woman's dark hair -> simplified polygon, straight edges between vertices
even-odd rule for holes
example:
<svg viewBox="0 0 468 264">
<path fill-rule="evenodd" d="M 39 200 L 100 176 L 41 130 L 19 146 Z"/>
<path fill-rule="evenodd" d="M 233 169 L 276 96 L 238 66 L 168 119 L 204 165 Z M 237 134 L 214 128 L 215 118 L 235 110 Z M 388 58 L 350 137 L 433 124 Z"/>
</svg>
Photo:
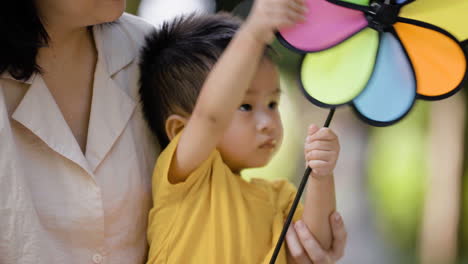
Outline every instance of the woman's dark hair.
<svg viewBox="0 0 468 264">
<path fill-rule="evenodd" d="M 32 74 L 40 72 L 40 68 L 36 62 L 36 57 L 40 47 L 47 45 L 48 39 L 48 35 L 39 16 L 34 0 L 7 0 L 2 2 L 0 9 L 0 35 L 2 38 L 0 41 L 0 74 L 6 71 L 13 77 L 20 80 L 26 80 L 30 78 Z"/>
</svg>

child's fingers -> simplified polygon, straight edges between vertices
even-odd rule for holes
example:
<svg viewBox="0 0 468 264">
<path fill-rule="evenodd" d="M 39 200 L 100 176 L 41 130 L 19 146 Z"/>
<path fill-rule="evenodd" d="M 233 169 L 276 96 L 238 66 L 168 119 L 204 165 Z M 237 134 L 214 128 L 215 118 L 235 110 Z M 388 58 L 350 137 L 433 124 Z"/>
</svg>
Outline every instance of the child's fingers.
<svg viewBox="0 0 468 264">
<path fill-rule="evenodd" d="M 301 5 L 306 6 L 307 1 L 305 0 L 295 0 L 293 1 Z"/>
<path fill-rule="evenodd" d="M 263 20 L 270 29 L 274 30 L 278 30 L 282 28 L 286 28 L 294 25 L 301 21 L 305 20 L 306 6 L 301 0 L 265 0 L 263 1 L 255 1 L 254 12 L 257 15 L 253 16 L 259 21 Z"/>
<path fill-rule="evenodd" d="M 292 11 L 294 12 L 294 18 L 296 23 L 305 21 L 307 17 L 307 10 L 303 8 L 300 8 L 299 11 L 297 10 Z"/>
<path fill-rule="evenodd" d="M 287 17 L 288 22 L 292 23 L 293 25 L 297 23 L 305 20 L 305 16 L 302 12 L 298 12 L 294 10 L 288 9 L 286 10 L 285 11 L 285 17 Z"/>
<path fill-rule="evenodd" d="M 332 150 L 339 151 L 340 149 L 339 142 L 337 141 L 324 141 L 319 140 L 311 142 L 306 142 L 304 146 L 304 150 L 307 152 L 308 152 L 312 150 L 326 150 L 330 151 Z"/>
<path fill-rule="evenodd" d="M 273 8 L 277 10 L 286 10 L 290 11 L 295 14 L 304 16 L 308 11 L 306 4 L 301 0 L 271 0 L 271 2 L 266 4 Z"/>
<path fill-rule="evenodd" d="M 306 166 L 311 168 L 312 170 L 312 177 L 318 177 L 327 176 L 333 174 L 333 172 L 334 166 L 327 162 L 319 160 L 312 160 L 308 162 Z"/>
<path fill-rule="evenodd" d="M 311 124 L 308 128 L 308 134 L 309 136 L 314 134 L 320 130 L 320 128 L 315 124 Z"/>
<path fill-rule="evenodd" d="M 321 160 L 309 160 L 307 163 L 307 165 L 311 168 L 315 170 L 319 170 L 328 169 L 326 168 L 330 167 L 329 162 Z"/>
<path fill-rule="evenodd" d="M 288 7 L 291 11 L 292 10 L 297 13 L 303 15 L 307 14 L 308 10 L 306 5 L 305 4 L 302 0 L 297 0 L 293 1 L 287 1 Z"/>
<path fill-rule="evenodd" d="M 313 134 L 309 134 L 307 141 L 310 142 L 317 140 L 327 141 L 336 140 L 338 139 L 337 135 L 329 128 L 327 128 L 323 127 L 325 128 L 320 128 L 317 132 Z"/>
<path fill-rule="evenodd" d="M 328 170 L 314 169 L 313 169 L 311 174 L 311 178 L 312 177 L 316 179 L 323 179 L 327 177 L 328 177 L 333 174 L 332 172 Z"/>
<path fill-rule="evenodd" d="M 313 150 L 309 152 L 307 152 L 305 157 L 307 161 L 320 160 L 318 161 L 330 162 L 334 163 L 336 161 L 337 157 L 337 153 L 334 151 L 333 151 Z"/>
<path fill-rule="evenodd" d="M 295 12 L 294 11 L 283 8 L 278 7 L 274 10 L 271 10 L 268 15 L 272 27 L 278 30 L 282 28 L 284 28 L 295 25 L 298 22 L 304 19 L 304 16 Z"/>
<path fill-rule="evenodd" d="M 305 20 L 305 15 L 302 10 L 296 10 L 288 8 L 286 8 L 281 10 L 279 15 L 278 16 L 283 22 L 278 25 L 278 28 L 280 28 L 293 25 L 301 21 Z"/>
</svg>

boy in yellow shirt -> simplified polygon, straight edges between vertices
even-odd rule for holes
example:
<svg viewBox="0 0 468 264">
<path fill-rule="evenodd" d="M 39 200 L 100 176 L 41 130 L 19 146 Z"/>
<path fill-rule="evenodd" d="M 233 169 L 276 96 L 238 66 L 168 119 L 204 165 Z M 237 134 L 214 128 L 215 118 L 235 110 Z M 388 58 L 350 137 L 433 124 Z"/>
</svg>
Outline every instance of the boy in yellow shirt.
<svg viewBox="0 0 468 264">
<path fill-rule="evenodd" d="M 305 9 L 303 0 L 257 0 L 249 17 L 241 27 L 238 20 L 227 15 L 190 16 L 167 23 L 147 38 L 147 42 L 142 54 L 141 70 L 142 74 L 140 92 L 145 116 L 152 130 L 165 150 L 160 155 L 153 174 L 153 196 L 154 206 L 150 212 L 148 228 L 148 239 L 150 247 L 148 263 L 205 263 L 209 264 L 250 263 L 268 263 L 297 190 L 287 181 L 270 182 L 258 179 L 246 181 L 239 176 L 242 169 L 265 166 L 282 142 L 282 126 L 278 110 L 280 96 L 278 71 L 265 50 L 274 37 L 274 30 L 292 25 L 302 19 Z M 313 170 L 309 184 L 304 208 L 299 206 L 294 220 L 302 219 L 325 248 L 331 247 L 331 234 L 328 217 L 336 206 L 332 173 L 338 157 L 339 147 L 338 139 L 331 129 L 310 125 L 305 145 L 305 155 L 307 163 Z M 287 255 L 283 247 L 276 263 L 287 263 Z"/>
</svg>

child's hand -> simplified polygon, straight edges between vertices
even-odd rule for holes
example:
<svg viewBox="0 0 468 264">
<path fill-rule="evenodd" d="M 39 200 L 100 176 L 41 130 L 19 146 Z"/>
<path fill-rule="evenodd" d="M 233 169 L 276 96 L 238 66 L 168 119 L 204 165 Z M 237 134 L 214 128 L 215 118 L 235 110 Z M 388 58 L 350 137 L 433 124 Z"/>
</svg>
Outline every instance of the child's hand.
<svg viewBox="0 0 468 264">
<path fill-rule="evenodd" d="M 312 170 L 311 176 L 318 179 L 323 178 L 333 173 L 339 155 L 340 147 L 338 139 L 335 133 L 330 128 L 319 128 L 313 124 L 308 129 L 308 135 L 306 139 L 304 150 L 306 163 Z"/>
<path fill-rule="evenodd" d="M 251 12 L 245 24 L 245 29 L 250 31 L 256 39 L 260 41 L 264 44 L 270 44 L 273 40 L 275 31 L 281 28 L 291 26 L 305 19 L 305 15 L 307 11 L 305 0 L 255 0 L 255 2 Z"/>
</svg>

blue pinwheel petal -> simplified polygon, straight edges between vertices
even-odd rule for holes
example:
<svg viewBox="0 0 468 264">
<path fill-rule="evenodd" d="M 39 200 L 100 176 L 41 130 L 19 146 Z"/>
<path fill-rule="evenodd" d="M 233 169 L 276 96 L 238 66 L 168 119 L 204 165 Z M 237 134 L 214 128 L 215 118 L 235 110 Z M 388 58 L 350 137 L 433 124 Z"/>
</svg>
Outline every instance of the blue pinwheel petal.
<svg viewBox="0 0 468 264">
<path fill-rule="evenodd" d="M 381 40 L 374 71 L 365 90 L 353 101 L 354 106 L 358 113 L 369 123 L 380 126 L 389 125 L 399 120 L 407 114 L 414 103 L 416 96 L 416 82 L 413 70 L 408 58 L 399 40 L 391 33 L 381 33 Z"/>
<path fill-rule="evenodd" d="M 397 4 L 402 4 L 408 1 L 409 0 L 397 0 L 397 2 L 396 0 Z"/>
</svg>

